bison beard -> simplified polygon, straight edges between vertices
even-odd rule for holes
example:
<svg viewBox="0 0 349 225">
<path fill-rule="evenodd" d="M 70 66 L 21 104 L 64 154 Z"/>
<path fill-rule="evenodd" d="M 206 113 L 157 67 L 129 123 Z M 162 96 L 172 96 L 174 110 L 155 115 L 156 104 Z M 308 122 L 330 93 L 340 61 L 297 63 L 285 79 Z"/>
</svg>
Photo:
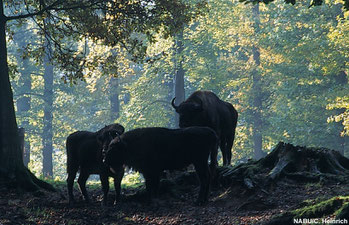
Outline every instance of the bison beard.
<svg viewBox="0 0 349 225">
<path fill-rule="evenodd" d="M 230 103 L 220 100 L 213 92 L 207 91 L 196 91 L 186 100 L 177 106 L 174 103 L 175 97 L 172 101 L 172 105 L 173 107 L 179 115 L 179 125 L 181 128 L 193 126 L 204 126 L 212 128 L 217 134 L 219 138 L 220 144 L 220 148 L 222 153 L 223 159 L 223 165 L 230 165 L 231 161 L 232 154 L 231 150 L 233 145 L 235 134 L 236 125 L 237 125 L 238 114 L 234 107 Z"/>
<path fill-rule="evenodd" d="M 68 172 L 67 184 L 69 199 L 69 203 L 72 204 L 75 202 L 73 194 L 73 184 L 78 170 L 80 170 L 80 174 L 78 180 L 79 188 L 87 203 L 89 199 L 86 189 L 86 182 L 90 174 L 99 174 L 102 185 L 103 195 L 103 205 L 107 204 L 107 195 L 109 191 L 109 183 L 108 178 L 109 176 L 114 177 L 114 182 L 116 193 L 119 193 L 120 185 L 118 182 L 122 178 L 123 174 L 120 169 L 120 174 L 111 174 L 108 169 L 102 162 L 102 150 L 104 146 L 108 146 L 111 140 L 124 132 L 124 127 L 119 124 L 111 124 L 96 132 L 80 131 L 75 132 L 69 135 L 66 142 L 67 158 L 67 174 Z"/>
<path fill-rule="evenodd" d="M 146 189 L 149 202 L 157 193 L 161 172 L 164 170 L 182 169 L 190 164 L 194 165 L 197 174 L 200 182 L 200 189 L 197 204 L 201 205 L 208 201 L 210 178 L 210 173 L 208 163 L 208 158 L 210 154 L 217 155 L 217 138 L 215 133 L 212 129 L 204 127 L 189 127 L 191 128 L 179 129 L 155 128 L 142 128 L 133 130 L 125 133 L 119 137 L 115 138 L 110 144 L 104 160 L 105 163 L 116 171 L 124 165 L 131 167 L 143 174 L 146 182 Z"/>
</svg>

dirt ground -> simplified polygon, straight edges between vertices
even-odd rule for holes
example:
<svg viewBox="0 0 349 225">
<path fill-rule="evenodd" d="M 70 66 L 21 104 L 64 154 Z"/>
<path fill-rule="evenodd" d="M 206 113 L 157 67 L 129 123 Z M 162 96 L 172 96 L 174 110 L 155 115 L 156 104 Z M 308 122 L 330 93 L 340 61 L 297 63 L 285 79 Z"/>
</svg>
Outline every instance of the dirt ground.
<svg viewBox="0 0 349 225">
<path fill-rule="evenodd" d="M 65 186 L 59 185 L 57 193 L 42 191 L 35 193 L 20 193 L 14 190 L 10 191 L 0 186 L 0 224 L 127 224 L 159 224 L 163 225 L 178 224 L 189 224 L 193 225 L 210 224 L 262 224 L 273 216 L 284 211 L 301 207 L 305 201 L 315 201 L 327 199 L 334 196 L 349 194 L 349 189 L 348 185 L 328 184 L 297 184 L 285 181 L 281 181 L 267 192 L 254 194 L 246 193 L 242 190 L 220 187 L 212 189 L 208 205 L 202 206 L 195 206 L 194 202 L 198 192 L 198 186 L 193 184 L 189 185 L 178 185 L 171 188 L 177 191 L 162 190 L 158 199 L 151 204 L 145 204 L 143 191 L 137 189 L 124 189 L 122 201 L 117 206 L 101 207 L 101 200 L 102 192 L 98 189 L 88 189 L 92 202 L 87 204 L 80 199 L 74 207 L 69 206 Z M 110 195 L 110 204 L 112 204 L 113 190 Z M 77 197 L 78 191 L 74 190 Z"/>
</svg>

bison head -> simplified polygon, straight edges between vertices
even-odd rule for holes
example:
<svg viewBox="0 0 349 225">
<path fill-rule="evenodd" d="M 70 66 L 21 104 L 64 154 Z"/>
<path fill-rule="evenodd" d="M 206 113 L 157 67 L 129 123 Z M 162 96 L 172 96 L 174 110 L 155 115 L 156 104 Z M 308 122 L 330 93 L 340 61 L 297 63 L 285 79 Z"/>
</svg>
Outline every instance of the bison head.
<svg viewBox="0 0 349 225">
<path fill-rule="evenodd" d="M 198 98 L 193 100 L 188 100 L 181 103 L 177 106 L 174 103 L 175 98 L 173 98 L 171 104 L 172 106 L 176 111 L 179 115 L 179 126 L 182 128 L 192 126 L 197 126 L 202 125 L 202 119 L 203 105 L 201 99 Z"/>
<path fill-rule="evenodd" d="M 118 167 L 119 168 L 122 167 L 124 162 L 125 156 L 126 147 L 126 143 L 123 141 L 121 136 L 117 136 L 119 137 L 114 138 L 110 143 L 107 150 L 103 151 L 103 163 L 110 167 L 112 171 L 116 171 Z"/>
<path fill-rule="evenodd" d="M 114 124 L 113 124 L 106 126 L 97 132 L 97 140 L 100 145 L 101 147 L 102 145 L 102 151 L 106 151 L 110 142 L 115 138 L 119 136 L 124 133 L 124 127 L 121 125 L 117 123 L 116 123 Z"/>
</svg>

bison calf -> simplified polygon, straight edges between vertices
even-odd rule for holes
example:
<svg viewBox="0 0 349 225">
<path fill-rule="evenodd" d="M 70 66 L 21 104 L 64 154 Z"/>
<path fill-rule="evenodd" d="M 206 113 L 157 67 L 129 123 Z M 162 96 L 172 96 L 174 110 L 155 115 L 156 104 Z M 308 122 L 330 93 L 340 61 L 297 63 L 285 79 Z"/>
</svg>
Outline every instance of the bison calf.
<svg viewBox="0 0 349 225">
<path fill-rule="evenodd" d="M 102 163 L 102 149 L 109 145 L 111 140 L 124 132 L 124 127 L 119 124 L 111 124 L 96 132 L 82 131 L 78 131 L 71 134 L 67 137 L 66 145 L 67 155 L 67 174 L 68 172 L 67 185 L 70 204 L 74 203 L 73 189 L 73 185 L 77 172 L 80 170 L 78 181 L 79 188 L 86 201 L 90 201 L 86 189 L 86 182 L 90 174 L 99 174 L 102 186 L 103 194 L 103 205 L 107 204 L 107 196 L 109 189 L 109 184 L 108 177 L 111 176 L 114 178 L 115 190 L 118 195 L 120 192 L 120 181 L 124 173 L 120 170 L 119 174 L 114 174 L 110 173 L 108 168 Z"/>
<path fill-rule="evenodd" d="M 192 163 L 194 166 L 200 182 L 200 189 L 197 202 L 200 205 L 208 201 L 210 177 L 210 173 L 208 165 L 208 158 L 210 154 L 217 155 L 218 139 L 215 132 L 211 129 L 206 127 L 190 127 L 183 129 L 151 128 L 141 128 L 129 131 L 111 141 L 105 156 L 104 161 L 115 172 L 124 165 L 131 167 L 143 174 L 146 182 L 146 189 L 149 202 L 151 197 L 157 194 L 157 190 L 159 185 L 160 175 L 163 170 L 168 170 L 181 169 Z"/>
</svg>

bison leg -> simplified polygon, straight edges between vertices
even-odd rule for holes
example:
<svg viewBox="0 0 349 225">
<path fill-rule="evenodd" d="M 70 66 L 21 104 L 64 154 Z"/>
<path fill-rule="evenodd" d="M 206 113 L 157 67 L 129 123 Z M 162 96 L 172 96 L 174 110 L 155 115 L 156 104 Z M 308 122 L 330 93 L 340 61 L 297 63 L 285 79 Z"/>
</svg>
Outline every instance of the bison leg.
<svg viewBox="0 0 349 225">
<path fill-rule="evenodd" d="M 124 175 L 124 168 L 122 165 L 121 168 L 116 172 L 118 173 L 114 175 L 114 180 L 115 194 L 115 198 L 114 205 L 118 204 L 116 203 L 120 200 L 121 190 L 121 182 Z"/>
<path fill-rule="evenodd" d="M 197 201 L 196 202 L 197 205 L 201 205 L 205 204 L 208 200 L 209 191 L 210 179 L 210 174 L 208 165 L 206 161 L 206 160 L 202 163 L 198 164 L 194 164 L 196 172 L 198 176 L 200 183 L 200 189 Z"/>
<path fill-rule="evenodd" d="M 211 148 L 210 157 L 210 168 L 211 182 L 212 184 L 216 183 L 217 171 L 216 172 L 218 164 L 217 160 L 218 150 L 218 145 L 216 145 Z"/>
<path fill-rule="evenodd" d="M 159 174 L 144 174 L 145 179 L 146 183 L 147 199 L 148 203 L 150 203 L 152 198 L 153 197 L 157 197 L 157 193 L 159 185 L 160 178 Z"/>
<path fill-rule="evenodd" d="M 72 168 L 74 169 L 70 169 L 72 170 L 68 172 L 67 185 L 68 192 L 69 198 L 69 204 L 71 204 L 72 205 L 75 201 L 73 193 L 73 186 L 77 171 L 78 171 L 78 168 Z"/>
<path fill-rule="evenodd" d="M 218 148 L 217 146 L 213 146 L 211 151 L 210 154 L 210 167 L 212 173 L 216 168 L 218 164 L 217 162 Z"/>
<path fill-rule="evenodd" d="M 223 161 L 223 166 L 224 166 L 228 165 L 227 156 L 226 139 L 225 137 L 221 137 L 220 140 L 220 148 L 222 153 Z"/>
<path fill-rule="evenodd" d="M 231 165 L 232 152 L 232 148 L 234 140 L 234 135 L 232 138 L 228 138 L 227 141 L 226 148 L 227 162 L 226 160 L 227 165 Z"/>
<path fill-rule="evenodd" d="M 107 173 L 106 172 L 102 172 L 100 175 L 101 185 L 102 185 L 103 197 L 102 205 L 105 206 L 107 206 L 107 198 L 109 190 L 109 182 L 108 178 L 109 178 Z"/>
<path fill-rule="evenodd" d="M 80 191 L 84 198 L 86 202 L 89 202 L 89 199 L 88 194 L 86 188 L 86 182 L 89 176 L 89 173 L 88 173 L 82 169 L 81 168 L 80 173 L 78 180 L 78 183 Z"/>
</svg>

